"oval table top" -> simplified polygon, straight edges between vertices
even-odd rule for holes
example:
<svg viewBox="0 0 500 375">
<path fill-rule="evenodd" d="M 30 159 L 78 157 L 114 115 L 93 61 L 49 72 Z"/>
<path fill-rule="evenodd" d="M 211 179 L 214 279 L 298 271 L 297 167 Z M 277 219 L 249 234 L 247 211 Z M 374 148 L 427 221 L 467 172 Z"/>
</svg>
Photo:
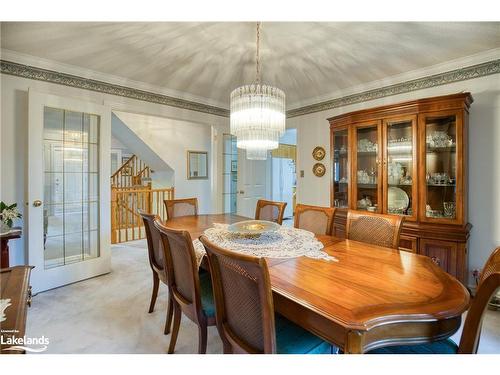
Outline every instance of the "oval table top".
<svg viewBox="0 0 500 375">
<path fill-rule="evenodd" d="M 305 328 L 342 347 L 348 352 L 360 352 L 380 346 L 382 342 L 391 344 L 424 342 L 448 337 L 459 328 L 461 315 L 469 306 L 469 293 L 461 283 L 436 265 L 426 256 L 329 236 L 316 236 L 324 245 L 324 250 L 339 260 L 334 262 L 304 257 L 285 259 L 268 259 L 271 282 L 277 310 L 298 324 L 308 321 Z M 194 240 L 215 223 L 231 223 L 249 219 L 244 217 L 228 214 L 179 217 L 166 221 L 167 226 L 188 231 Z M 355 331 L 358 336 L 354 346 L 347 344 L 348 337 Z M 416 323 L 422 323 L 422 330 L 416 329 Z M 362 336 L 371 331 L 370 335 Z"/>
</svg>

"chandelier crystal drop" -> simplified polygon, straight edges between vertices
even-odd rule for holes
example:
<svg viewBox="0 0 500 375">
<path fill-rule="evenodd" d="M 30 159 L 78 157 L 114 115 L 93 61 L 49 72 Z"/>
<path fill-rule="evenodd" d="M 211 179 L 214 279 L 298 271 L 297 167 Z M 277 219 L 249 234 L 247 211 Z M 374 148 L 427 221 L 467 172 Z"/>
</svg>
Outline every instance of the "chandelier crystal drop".
<svg viewBox="0 0 500 375">
<path fill-rule="evenodd" d="M 285 131 L 285 93 L 280 89 L 272 86 L 260 84 L 260 61 L 259 57 L 260 47 L 260 23 L 257 24 L 256 81 L 254 84 L 242 86 L 232 91 L 230 98 L 230 126 L 231 134 L 237 137 L 237 148 L 246 149 L 247 159 L 252 160 L 266 160 L 268 150 L 279 148 L 279 140 Z"/>
</svg>

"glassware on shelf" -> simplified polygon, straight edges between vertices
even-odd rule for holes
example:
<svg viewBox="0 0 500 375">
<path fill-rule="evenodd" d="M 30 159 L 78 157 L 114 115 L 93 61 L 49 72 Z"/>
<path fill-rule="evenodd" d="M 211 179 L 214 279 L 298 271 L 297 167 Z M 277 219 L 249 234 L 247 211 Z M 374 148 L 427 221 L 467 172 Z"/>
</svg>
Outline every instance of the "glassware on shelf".
<svg viewBox="0 0 500 375">
<path fill-rule="evenodd" d="M 411 153 L 412 151 L 412 143 L 411 138 L 405 137 L 399 137 L 401 138 L 394 139 L 390 139 L 388 142 L 388 152 L 391 153 Z M 411 123 L 409 123 L 410 125 L 411 127 Z"/>
<path fill-rule="evenodd" d="M 348 182 L 348 181 L 347 177 L 342 177 L 339 181 L 339 183 L 343 184 L 347 184 Z"/>
<path fill-rule="evenodd" d="M 427 182 L 426 195 L 426 217 L 433 218 L 452 219 L 456 218 L 455 206 L 456 198 L 456 176 L 457 170 L 456 166 L 458 162 L 457 157 L 457 127 L 455 115 L 447 115 L 443 116 L 430 116 L 425 119 L 425 128 L 427 148 L 426 159 L 426 178 Z"/>
<path fill-rule="evenodd" d="M 348 159 L 348 133 L 347 128 L 343 130 L 339 130 L 334 132 L 334 151 L 335 149 L 333 170 L 334 174 L 334 181 L 339 183 L 334 183 L 334 203 L 335 207 L 344 208 L 348 206 L 348 192 L 349 188 L 348 183 L 349 168 Z"/>
<path fill-rule="evenodd" d="M 374 171 L 369 173 L 365 170 L 358 170 L 357 175 L 357 180 L 358 184 L 376 184 L 376 172 Z"/>
<path fill-rule="evenodd" d="M 456 206 L 455 202 L 443 202 L 444 213 L 444 217 L 445 216 L 449 218 L 455 218 L 456 212 Z"/>
<path fill-rule="evenodd" d="M 372 202 L 369 196 L 365 195 L 361 200 L 358 200 L 357 205 L 358 208 L 361 209 L 366 209 L 369 207 L 373 206 L 372 203 Z"/>
<path fill-rule="evenodd" d="M 358 152 L 377 152 L 378 148 L 377 144 L 370 141 L 369 139 L 364 138 L 358 140 Z"/>
<path fill-rule="evenodd" d="M 396 118 L 385 122 L 386 126 L 387 144 L 387 163 L 384 163 L 387 187 L 384 191 L 387 203 L 387 213 L 401 215 L 411 215 L 411 209 L 409 212 L 410 200 L 412 196 L 413 182 L 412 176 L 414 172 L 413 145 L 413 135 L 415 131 L 416 123 L 415 118 Z"/>
<path fill-rule="evenodd" d="M 399 184 L 401 179 L 403 175 L 403 168 L 402 164 L 395 162 L 390 162 L 388 165 L 388 183 L 392 185 L 394 185 Z"/>
</svg>

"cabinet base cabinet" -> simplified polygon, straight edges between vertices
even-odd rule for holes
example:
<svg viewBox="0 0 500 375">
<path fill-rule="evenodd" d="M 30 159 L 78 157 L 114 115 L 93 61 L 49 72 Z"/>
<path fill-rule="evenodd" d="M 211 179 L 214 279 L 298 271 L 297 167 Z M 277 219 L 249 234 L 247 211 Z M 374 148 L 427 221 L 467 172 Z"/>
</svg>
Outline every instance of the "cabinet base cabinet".
<svg viewBox="0 0 500 375">
<path fill-rule="evenodd" d="M 413 253 L 417 253 L 418 247 L 417 242 L 417 238 L 403 235 L 401 235 L 400 238 L 399 246 L 399 250 L 411 252 Z"/>
</svg>

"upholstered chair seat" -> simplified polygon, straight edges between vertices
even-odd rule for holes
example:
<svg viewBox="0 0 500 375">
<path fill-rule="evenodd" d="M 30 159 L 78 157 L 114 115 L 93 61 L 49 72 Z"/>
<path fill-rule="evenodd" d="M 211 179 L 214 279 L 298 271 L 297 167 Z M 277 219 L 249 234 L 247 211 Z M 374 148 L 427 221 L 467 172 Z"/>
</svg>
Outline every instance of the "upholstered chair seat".
<svg viewBox="0 0 500 375">
<path fill-rule="evenodd" d="M 308 331 L 293 323 L 279 314 L 275 314 L 276 346 L 276 350 L 277 354 L 332 354 L 332 345 L 324 341 Z"/>
<path fill-rule="evenodd" d="M 450 339 L 446 339 L 426 344 L 415 345 L 399 346 L 382 347 L 368 352 L 368 354 L 456 354 L 458 350 L 458 346 L 455 342 Z"/>
</svg>

